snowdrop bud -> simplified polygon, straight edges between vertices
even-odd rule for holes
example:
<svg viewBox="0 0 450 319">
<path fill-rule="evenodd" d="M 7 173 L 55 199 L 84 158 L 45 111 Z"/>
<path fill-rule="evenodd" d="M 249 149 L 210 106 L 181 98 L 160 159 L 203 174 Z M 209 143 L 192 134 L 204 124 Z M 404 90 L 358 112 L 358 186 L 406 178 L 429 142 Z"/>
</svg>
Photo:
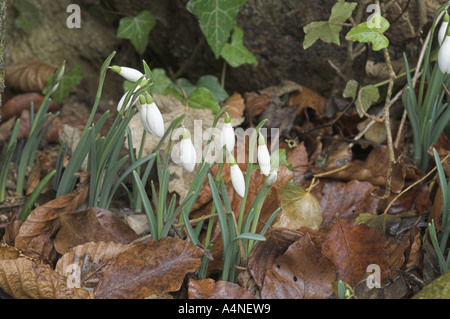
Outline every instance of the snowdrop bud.
<svg viewBox="0 0 450 319">
<path fill-rule="evenodd" d="M 439 47 L 438 58 L 438 64 L 440 69 L 442 73 L 446 74 L 450 73 L 450 37 L 447 33 L 447 36 L 445 36 L 444 40 L 440 48 Z"/>
<path fill-rule="evenodd" d="M 158 137 L 163 137 L 165 130 L 164 125 L 164 121 L 161 113 L 159 109 L 153 99 L 151 95 L 147 93 L 146 96 L 146 102 L 145 106 L 146 110 L 145 115 L 145 121 L 148 128 L 148 132 Z M 144 124 L 144 128 L 146 127 Z M 142 116 L 141 119 L 142 122 Z"/>
<path fill-rule="evenodd" d="M 221 135 L 221 144 L 222 148 L 225 144 L 228 152 L 233 152 L 235 144 L 235 137 L 234 130 L 231 124 L 231 120 L 229 115 L 227 113 L 226 115 L 224 123 L 224 124 L 222 128 Z"/>
<path fill-rule="evenodd" d="M 448 13 L 446 11 L 445 13 L 442 24 L 441 25 L 438 34 L 438 41 L 439 45 L 441 45 L 444 39 L 445 34 L 447 29 L 448 23 L 450 21 L 450 17 Z"/>
<path fill-rule="evenodd" d="M 259 132 L 258 145 L 258 155 L 257 153 L 258 159 L 258 163 L 260 167 L 262 173 L 266 176 L 268 176 L 270 172 L 270 155 L 264 138 L 262 134 L 260 133 Z"/>
<path fill-rule="evenodd" d="M 144 74 L 137 70 L 132 68 L 120 66 L 115 65 L 117 66 L 111 66 L 110 69 L 123 77 L 127 80 L 134 82 L 136 82 L 141 78 L 145 75 Z"/>
<path fill-rule="evenodd" d="M 271 172 L 268 177 L 266 181 L 267 185 L 270 186 L 274 185 L 277 180 L 278 174 L 277 176 L 277 171 L 275 170 Z"/>
<path fill-rule="evenodd" d="M 193 172 L 195 167 L 196 161 L 196 153 L 195 148 L 191 140 L 189 131 L 185 128 L 183 128 L 183 138 L 180 144 L 180 157 L 183 168 L 189 172 Z"/>
<path fill-rule="evenodd" d="M 64 60 L 62 64 L 57 70 L 55 74 L 55 80 L 56 78 L 55 82 L 60 82 L 64 74 L 65 70 L 65 65 L 66 61 Z"/>
<path fill-rule="evenodd" d="M 245 182 L 243 174 L 236 162 L 235 158 L 231 155 L 229 155 L 230 171 L 231 180 L 233 188 L 240 197 L 244 197 L 245 193 Z"/>
</svg>

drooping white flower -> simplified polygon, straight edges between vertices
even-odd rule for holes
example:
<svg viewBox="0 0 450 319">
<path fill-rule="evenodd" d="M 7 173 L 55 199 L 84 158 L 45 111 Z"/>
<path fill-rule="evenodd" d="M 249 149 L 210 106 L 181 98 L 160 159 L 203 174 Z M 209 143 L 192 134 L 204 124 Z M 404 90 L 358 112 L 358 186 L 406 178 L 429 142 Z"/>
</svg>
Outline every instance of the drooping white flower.
<svg viewBox="0 0 450 319">
<path fill-rule="evenodd" d="M 191 140 L 189 131 L 185 128 L 183 128 L 183 133 L 182 131 L 183 138 L 180 144 L 180 158 L 183 168 L 189 172 L 193 172 L 195 168 L 196 162 L 196 151 L 194 146 Z"/>
<path fill-rule="evenodd" d="M 231 124 L 231 120 L 230 115 L 226 114 L 223 127 L 222 126 L 221 137 L 221 144 L 222 148 L 225 144 L 228 152 L 233 152 L 235 144 L 235 137 L 234 130 Z"/>
<path fill-rule="evenodd" d="M 230 154 L 229 157 L 230 169 L 230 173 L 232 185 L 237 194 L 241 197 L 245 197 L 245 180 L 242 172 L 236 162 L 235 158 Z"/>
<path fill-rule="evenodd" d="M 258 159 L 258 163 L 260 167 L 262 173 L 266 176 L 268 176 L 270 172 L 270 154 L 263 136 L 260 132 L 259 134 L 258 143 L 258 153 L 257 155 Z"/>
<path fill-rule="evenodd" d="M 448 23 L 450 21 L 450 17 L 448 13 L 446 11 L 445 14 L 443 18 L 443 22 L 441 24 L 440 28 L 438 32 L 438 41 L 439 45 L 441 45 L 444 39 L 445 34 L 447 29 Z"/>
<path fill-rule="evenodd" d="M 145 130 L 149 133 L 154 135 L 158 137 L 162 137 L 165 131 L 164 128 L 164 121 L 161 113 L 159 109 L 153 99 L 151 95 L 147 93 L 148 94 L 141 94 L 139 98 L 141 103 L 140 112 L 140 116 L 141 122 Z"/>
<path fill-rule="evenodd" d="M 114 65 L 116 66 L 111 66 L 110 69 L 117 73 L 126 79 L 132 82 L 136 82 L 145 75 L 141 72 L 133 68 Z"/>
<path fill-rule="evenodd" d="M 278 174 L 277 175 L 277 170 L 273 170 L 275 171 L 270 172 L 269 176 L 267 178 L 266 182 L 268 186 L 270 186 L 274 185 L 277 180 Z"/>
<path fill-rule="evenodd" d="M 442 73 L 446 74 L 450 74 L 450 37 L 447 33 L 447 36 L 445 36 L 444 40 L 440 48 L 439 47 L 438 58 L 438 64 L 440 69 Z"/>
<path fill-rule="evenodd" d="M 148 80 L 144 80 L 140 82 L 133 91 L 133 95 L 132 96 L 129 100 L 126 106 L 124 106 L 125 100 L 128 93 L 127 91 L 121 98 L 118 103 L 117 107 L 117 111 L 120 112 L 122 109 L 122 107 L 124 111 L 128 110 L 128 108 L 132 106 L 139 100 L 139 96 L 133 96 L 140 88 L 141 87 L 148 84 Z"/>
</svg>

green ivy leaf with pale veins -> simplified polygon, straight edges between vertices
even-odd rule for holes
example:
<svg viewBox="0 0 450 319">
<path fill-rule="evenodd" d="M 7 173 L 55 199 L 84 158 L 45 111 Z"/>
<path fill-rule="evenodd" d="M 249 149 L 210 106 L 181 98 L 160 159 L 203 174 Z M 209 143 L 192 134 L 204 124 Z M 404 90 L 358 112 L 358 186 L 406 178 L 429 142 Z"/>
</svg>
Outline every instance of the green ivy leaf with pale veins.
<svg viewBox="0 0 450 319">
<path fill-rule="evenodd" d="M 373 103 L 377 102 L 380 96 L 379 93 L 378 88 L 373 85 L 368 85 L 360 88 L 357 99 L 354 104 L 357 104 L 357 111 L 361 118 L 365 114 L 361 111 L 361 107 L 366 113 L 370 107 Z M 349 97 L 353 98 L 356 96 L 356 92 L 358 84 L 355 80 L 348 81 L 343 93 L 343 98 L 349 98 Z"/>
<path fill-rule="evenodd" d="M 234 29 L 231 41 L 231 43 L 226 43 L 221 52 L 221 56 L 225 59 L 230 66 L 234 67 L 238 67 L 243 64 L 258 64 L 258 63 L 255 57 L 243 44 L 243 30 L 236 26 Z"/>
<path fill-rule="evenodd" d="M 305 38 L 303 44 L 303 48 L 306 49 L 315 43 L 319 39 L 325 42 L 329 43 L 340 44 L 339 34 L 342 29 L 341 25 L 350 17 L 353 11 L 357 4 L 356 2 L 346 2 L 343 0 L 339 0 L 333 7 L 328 21 L 314 21 L 306 25 L 303 29 L 305 33 Z"/>
<path fill-rule="evenodd" d="M 120 20 L 119 27 L 117 33 L 117 38 L 123 38 L 131 40 L 132 43 L 137 52 L 142 55 L 147 47 L 149 34 L 157 22 L 155 20 L 149 11 L 144 10 L 135 17 L 134 18 L 128 17 L 123 18 Z"/>
<path fill-rule="evenodd" d="M 200 27 L 208 42 L 217 59 L 220 55 L 222 49 L 227 42 L 232 31 L 236 23 L 237 15 L 241 7 L 245 4 L 247 0 L 190 0 L 187 5 L 187 10 L 196 15 L 199 20 Z"/>
<path fill-rule="evenodd" d="M 372 43 L 372 50 L 377 51 L 386 48 L 389 44 L 389 40 L 383 33 L 388 29 L 390 25 L 388 21 L 383 17 L 379 14 L 373 14 L 372 18 L 368 21 L 360 24 L 354 27 L 348 32 L 346 36 L 346 40 L 351 40 L 361 42 L 368 42 Z"/>
</svg>

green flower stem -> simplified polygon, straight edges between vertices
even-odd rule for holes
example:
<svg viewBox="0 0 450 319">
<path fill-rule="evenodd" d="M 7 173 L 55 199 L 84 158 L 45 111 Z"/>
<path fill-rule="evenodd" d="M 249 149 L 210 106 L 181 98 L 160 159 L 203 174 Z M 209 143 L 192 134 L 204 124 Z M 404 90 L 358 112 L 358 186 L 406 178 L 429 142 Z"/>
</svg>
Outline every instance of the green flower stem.
<svg viewBox="0 0 450 319">
<path fill-rule="evenodd" d="M 250 232 L 252 233 L 256 233 L 256 231 L 259 219 L 263 204 L 271 189 L 271 186 L 267 186 L 265 182 L 262 189 L 262 195 L 256 207 L 255 213 L 253 221 Z M 250 254 L 254 244 L 254 240 L 249 240 L 248 245 L 247 255 L 247 259 Z"/>
</svg>

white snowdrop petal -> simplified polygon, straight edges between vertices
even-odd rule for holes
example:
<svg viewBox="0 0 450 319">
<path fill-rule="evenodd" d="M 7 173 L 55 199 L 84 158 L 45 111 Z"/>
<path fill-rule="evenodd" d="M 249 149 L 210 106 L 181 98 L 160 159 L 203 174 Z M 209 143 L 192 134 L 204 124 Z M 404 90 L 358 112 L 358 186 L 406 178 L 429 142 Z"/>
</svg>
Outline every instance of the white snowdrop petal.
<svg viewBox="0 0 450 319">
<path fill-rule="evenodd" d="M 278 171 L 274 171 L 271 173 L 270 174 L 267 179 L 267 185 L 270 186 L 274 185 L 277 180 L 278 175 L 277 172 Z"/>
<path fill-rule="evenodd" d="M 236 192 L 240 197 L 244 197 L 245 193 L 245 182 L 244 177 L 242 172 L 237 164 L 230 166 L 230 173 L 232 185 Z"/>
<path fill-rule="evenodd" d="M 193 172 L 195 168 L 196 160 L 196 154 L 194 146 L 190 138 L 186 139 L 181 140 L 180 148 L 180 155 L 181 163 L 184 169 L 189 172 Z"/>
<path fill-rule="evenodd" d="M 444 41 L 439 50 L 438 55 L 438 64 L 441 71 L 441 72 L 445 73 L 445 74 L 450 72 L 450 36 L 446 36 Z"/>
<path fill-rule="evenodd" d="M 438 41 L 439 45 L 441 45 L 444 38 L 445 34 L 448 24 L 448 22 L 444 22 L 446 21 L 442 22 L 441 26 L 438 33 Z"/>
<path fill-rule="evenodd" d="M 234 130 L 231 124 L 232 123 L 224 123 L 221 133 L 221 144 L 222 148 L 225 144 L 229 152 L 233 152 L 235 144 L 235 137 Z"/>
<path fill-rule="evenodd" d="M 155 103 L 153 103 L 149 105 L 149 106 L 147 114 L 147 119 L 149 127 L 152 132 L 152 134 L 158 137 L 162 137 L 164 134 L 164 121 L 161 113 L 159 109 Z"/>
<path fill-rule="evenodd" d="M 144 76 L 143 73 L 133 68 L 128 67 L 124 67 L 122 66 L 120 71 L 119 74 L 127 80 L 134 82 L 138 82 L 137 81 Z"/>
<path fill-rule="evenodd" d="M 266 176 L 268 176 L 270 172 L 270 154 L 269 152 L 266 144 L 262 145 L 258 145 L 258 163 L 260 167 L 262 173 Z"/>
<path fill-rule="evenodd" d="M 141 122 L 144 128 L 148 133 L 153 134 L 149 126 L 148 125 L 147 118 L 148 108 L 148 104 L 142 104 L 139 111 L 140 117 Z"/>
</svg>

